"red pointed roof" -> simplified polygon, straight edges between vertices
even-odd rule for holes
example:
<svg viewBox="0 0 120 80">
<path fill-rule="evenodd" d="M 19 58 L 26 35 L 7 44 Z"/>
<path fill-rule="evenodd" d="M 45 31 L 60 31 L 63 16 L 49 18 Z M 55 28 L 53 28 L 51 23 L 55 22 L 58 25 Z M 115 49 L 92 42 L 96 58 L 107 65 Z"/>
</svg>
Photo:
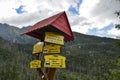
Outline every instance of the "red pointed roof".
<svg viewBox="0 0 120 80">
<path fill-rule="evenodd" d="M 44 35 L 46 31 L 51 31 L 59 33 L 63 35 L 64 37 L 64 41 L 70 41 L 74 39 L 70 26 L 69 22 L 68 21 L 67 16 L 65 12 L 60 12 L 62 13 L 59 13 L 55 15 L 41 21 L 32 26 L 22 33 L 23 34 L 25 34 L 31 36 L 35 38 L 37 38 L 41 40 L 45 39 L 44 38 Z"/>
</svg>

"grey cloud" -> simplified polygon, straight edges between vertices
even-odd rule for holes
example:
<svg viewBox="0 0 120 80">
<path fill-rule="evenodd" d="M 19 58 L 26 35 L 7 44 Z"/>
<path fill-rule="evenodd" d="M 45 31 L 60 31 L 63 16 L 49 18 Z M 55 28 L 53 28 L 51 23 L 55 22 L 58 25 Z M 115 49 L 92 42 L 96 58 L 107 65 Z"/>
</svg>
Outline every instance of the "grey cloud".
<svg viewBox="0 0 120 80">
<path fill-rule="evenodd" d="M 28 25 L 32 25 L 37 22 L 48 16 L 49 12 L 50 11 L 44 10 L 46 11 L 40 11 L 29 14 L 25 13 L 26 14 L 21 14 L 21 15 L 8 18 L 3 19 L 2 22 L 8 23 L 14 25 L 22 27 L 26 25 L 24 24 Z"/>
<path fill-rule="evenodd" d="M 93 23 L 85 22 L 81 24 L 81 26 L 85 26 L 85 25 L 89 26 L 93 25 L 91 24 Z"/>
<path fill-rule="evenodd" d="M 79 25 L 79 24 L 84 22 L 87 21 L 87 18 L 83 17 L 78 17 L 80 16 L 76 17 L 72 23 L 72 25 Z"/>
<path fill-rule="evenodd" d="M 92 16 L 100 16 L 105 18 L 114 19 L 115 17 L 115 16 L 114 12 L 120 9 L 120 1 L 116 0 L 99 0 L 101 1 L 97 4 L 96 5 L 92 10 L 91 13 Z"/>
</svg>

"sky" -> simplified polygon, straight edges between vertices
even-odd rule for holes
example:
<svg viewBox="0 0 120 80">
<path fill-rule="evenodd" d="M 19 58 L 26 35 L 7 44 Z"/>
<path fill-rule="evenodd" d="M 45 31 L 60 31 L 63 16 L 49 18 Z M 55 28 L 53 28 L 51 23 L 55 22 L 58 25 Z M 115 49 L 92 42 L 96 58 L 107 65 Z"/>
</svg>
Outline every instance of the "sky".
<svg viewBox="0 0 120 80">
<path fill-rule="evenodd" d="M 67 14 L 68 19 L 71 26 L 72 31 L 81 33 L 89 35 L 93 35 L 97 36 L 104 37 L 116 38 L 116 36 L 120 36 L 120 30 L 115 29 L 115 25 L 120 23 L 120 19 L 115 14 L 116 11 L 120 11 L 120 0 L 0 0 L 0 23 L 6 23 L 13 26 L 21 28 L 27 26 L 31 26 L 40 21 L 51 16 L 60 12 L 65 11 Z"/>
</svg>

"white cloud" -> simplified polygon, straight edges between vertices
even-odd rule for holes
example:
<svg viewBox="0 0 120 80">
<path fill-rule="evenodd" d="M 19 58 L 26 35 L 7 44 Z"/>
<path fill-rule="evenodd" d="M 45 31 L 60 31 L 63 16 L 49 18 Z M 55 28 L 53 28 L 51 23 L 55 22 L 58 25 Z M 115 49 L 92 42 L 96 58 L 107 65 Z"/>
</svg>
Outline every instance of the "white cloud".
<svg viewBox="0 0 120 80">
<path fill-rule="evenodd" d="M 98 0 L 91 0 L 93 1 L 87 0 L 83 0 L 83 2 L 82 2 L 79 12 L 80 10 L 80 15 L 86 17 L 91 17 L 91 12 L 94 7 L 96 7 L 96 4 L 100 1 Z"/>
<path fill-rule="evenodd" d="M 19 7 L 19 2 L 17 3 L 16 1 L 12 0 L 1 0 L 3 1 L 0 0 L 0 11 L 1 9 L 0 15 L 0 19 L 3 18 L 10 17 L 14 15 L 17 15 L 15 10 L 14 9 L 14 8 Z"/>
<path fill-rule="evenodd" d="M 49 16 L 62 11 L 67 11 L 71 5 L 75 6 L 75 4 L 79 1 L 77 0 L 67 0 L 69 1 L 61 0 L 55 0 L 57 1 L 51 0 L 2 0 L 4 1 L 0 1 L 0 11 L 1 9 L 0 22 L 3 23 L 8 23 L 8 24 L 20 27 L 31 25 L 32 25 L 41 20 L 48 17 Z M 18 9 L 20 5 L 21 6 L 22 5 L 24 6 L 23 9 L 25 12 L 26 13 L 18 14 L 17 14 L 15 10 L 17 7 Z"/>
<path fill-rule="evenodd" d="M 0 17 L 0 23 L 8 23 L 8 24 L 20 27 L 31 25 L 35 24 L 35 23 L 52 15 L 62 11 L 66 11 L 73 31 L 75 31 L 83 33 L 88 33 L 90 29 L 91 30 L 95 28 L 98 30 L 100 30 L 107 26 L 108 24 L 113 23 L 119 23 L 120 21 L 115 15 L 114 12 L 120 9 L 120 1 L 116 0 L 83 0 L 82 3 L 79 8 L 79 13 L 78 15 L 72 14 L 68 11 L 70 7 L 71 6 L 78 9 L 77 4 L 78 6 L 79 0 L 0 0 L 0 9 L 1 10 Z M 24 6 L 23 9 L 24 13 L 20 14 L 17 14 L 15 9 L 19 8 L 21 5 Z M 109 30 L 111 31 L 107 31 L 107 34 L 114 35 L 116 36 L 119 33 L 114 33 L 112 34 L 112 31 L 114 31 L 114 29 Z"/>
<path fill-rule="evenodd" d="M 116 36 L 120 36 L 120 30 L 114 28 L 108 31 L 109 36 L 110 35 Z"/>
<path fill-rule="evenodd" d="M 93 1 L 89 0 L 83 0 L 83 2 L 80 7 L 79 9 L 80 13 L 79 11 L 80 15 L 75 19 L 76 21 L 75 27 L 76 25 L 80 28 L 77 28 L 77 31 L 79 31 L 83 33 L 87 33 L 90 30 L 95 28 L 100 31 L 98 32 L 99 34 L 95 34 L 98 35 L 103 35 L 99 33 L 100 32 L 102 31 L 100 30 L 104 28 L 109 24 L 112 23 L 117 24 L 115 23 L 120 23 L 120 21 L 116 16 L 114 13 L 114 12 L 119 10 L 120 8 L 120 1 L 116 0 L 91 0 Z M 113 32 L 114 36 L 118 36 L 116 35 L 118 34 L 114 33 Z M 106 33 L 107 36 L 109 31 L 109 29 Z M 83 18 L 83 20 L 79 20 L 81 19 Z M 109 35 L 113 35 L 111 34 L 109 33 Z M 76 28 L 74 29 L 73 27 L 74 31 Z M 114 28 L 111 29 L 114 30 Z M 102 32 L 103 34 L 103 30 Z M 116 32 L 119 32 L 120 33 L 119 31 Z M 73 23 L 74 25 L 74 22 Z"/>
<path fill-rule="evenodd" d="M 96 28 L 101 29 L 105 27 L 107 25 L 112 22 L 115 22 L 116 17 L 114 13 L 116 7 L 116 9 L 118 9 L 117 5 L 118 6 L 120 7 L 120 5 L 116 2 L 118 1 L 113 0 L 115 1 L 111 0 L 91 0 L 93 1 L 87 0 L 83 0 L 83 2 L 80 8 L 80 16 L 82 16 L 88 19 L 88 23 L 89 22 L 93 23 L 91 25 L 92 28 Z M 110 8 L 113 6 L 117 6 L 113 8 L 114 9 Z"/>
</svg>

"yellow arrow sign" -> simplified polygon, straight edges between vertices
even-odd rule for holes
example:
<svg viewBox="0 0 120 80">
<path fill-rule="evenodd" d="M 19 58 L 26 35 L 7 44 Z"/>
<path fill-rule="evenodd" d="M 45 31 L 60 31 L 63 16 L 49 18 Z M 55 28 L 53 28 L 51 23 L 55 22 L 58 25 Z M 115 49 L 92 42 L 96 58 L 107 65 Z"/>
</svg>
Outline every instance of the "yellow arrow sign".
<svg viewBox="0 0 120 80">
<path fill-rule="evenodd" d="M 56 54 L 54 55 L 46 55 L 45 58 L 44 67 L 47 68 L 66 68 L 66 62 L 65 64 L 66 58 L 63 56 L 61 56 Z"/>
<path fill-rule="evenodd" d="M 34 54 L 42 52 L 44 43 L 43 42 L 39 42 L 35 44 L 33 48 L 33 54 Z"/>
<path fill-rule="evenodd" d="M 39 60 L 34 60 L 30 62 L 30 68 L 41 68 L 41 61 Z"/>
<path fill-rule="evenodd" d="M 60 53 L 60 50 L 61 46 L 59 45 L 52 44 L 44 46 L 43 51 L 43 53 L 48 53 L 46 54 L 53 53 Z"/>
<path fill-rule="evenodd" d="M 53 32 L 45 32 L 45 42 L 47 42 L 57 44 L 64 45 L 64 36 L 61 35 L 57 33 Z"/>
</svg>

